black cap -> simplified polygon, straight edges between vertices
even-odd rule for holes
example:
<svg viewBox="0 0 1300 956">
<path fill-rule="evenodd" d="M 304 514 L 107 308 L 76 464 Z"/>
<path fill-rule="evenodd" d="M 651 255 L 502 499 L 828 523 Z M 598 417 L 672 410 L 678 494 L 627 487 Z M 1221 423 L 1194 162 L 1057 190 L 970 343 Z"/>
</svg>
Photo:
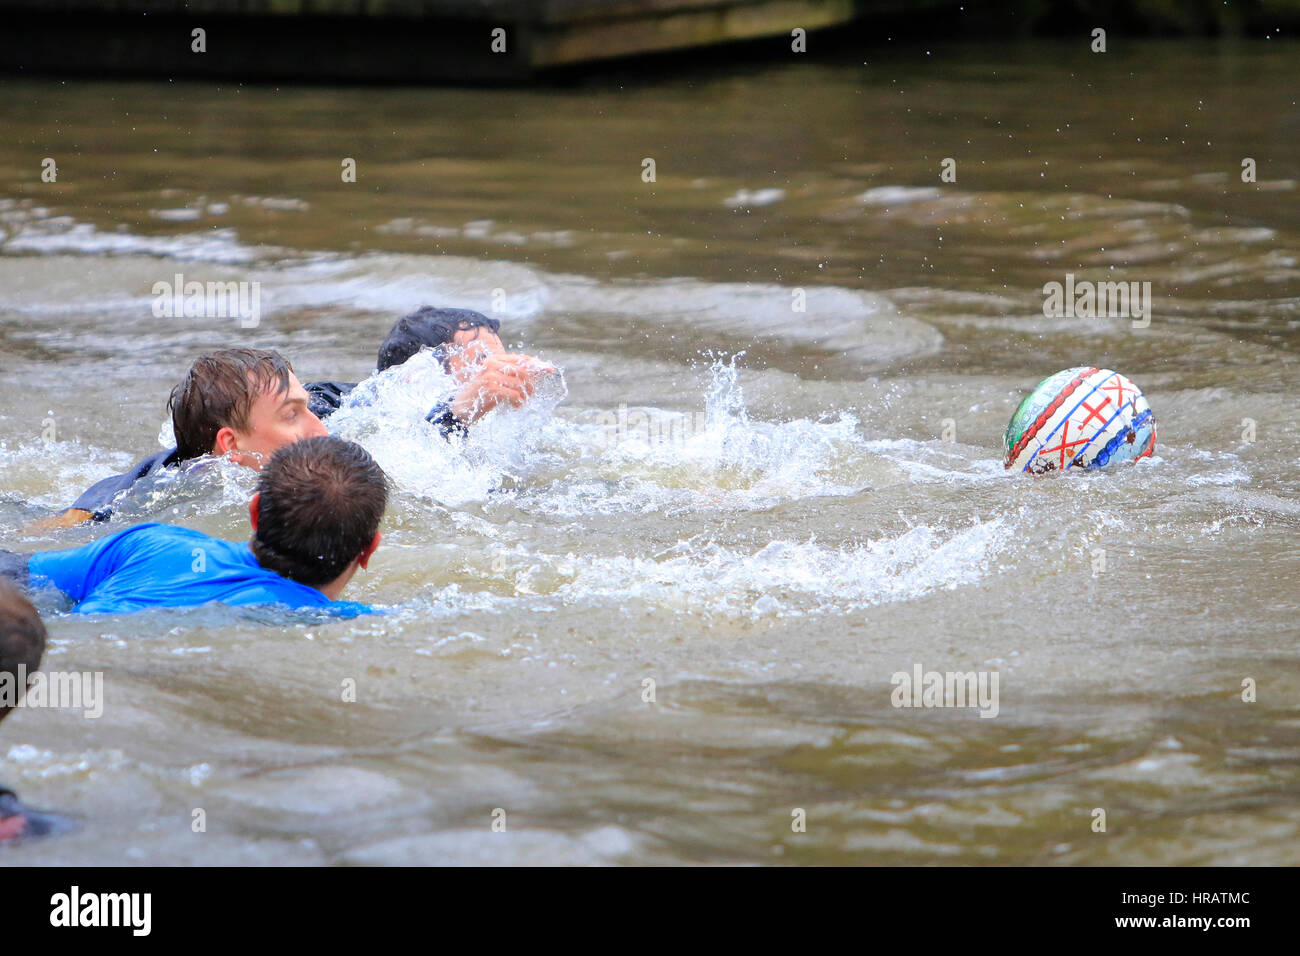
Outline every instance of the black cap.
<svg viewBox="0 0 1300 956">
<path fill-rule="evenodd" d="M 437 348 L 451 343 L 456 332 L 481 327 L 489 328 L 494 334 L 499 332 L 499 322 L 473 310 L 425 307 L 396 321 L 380 348 L 378 358 L 378 370 L 382 371 L 405 362 L 424 347 Z"/>
</svg>

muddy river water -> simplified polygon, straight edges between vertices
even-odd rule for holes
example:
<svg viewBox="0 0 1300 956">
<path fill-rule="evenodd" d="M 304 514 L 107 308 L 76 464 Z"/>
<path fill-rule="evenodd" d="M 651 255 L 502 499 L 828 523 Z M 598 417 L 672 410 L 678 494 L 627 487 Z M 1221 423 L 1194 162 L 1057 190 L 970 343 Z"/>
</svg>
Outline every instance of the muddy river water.
<svg viewBox="0 0 1300 956">
<path fill-rule="evenodd" d="M 46 669 L 103 673 L 103 714 L 24 708 L 0 726 L 0 780 L 32 803 L 78 816 L 78 833 L 0 850 L 0 864 L 747 863 L 1300 864 L 1300 274 L 1298 48 L 1271 42 L 1137 44 L 1099 57 L 1076 45 L 892 45 L 785 62 L 649 67 L 531 89 L 349 88 L 5 78 L 0 86 L 0 547 L 65 548 L 141 520 L 173 521 L 232 539 L 246 537 L 252 474 L 221 466 L 192 481 L 141 489 L 108 525 L 25 538 L 22 528 L 158 448 L 167 392 L 198 353 L 226 346 L 278 347 L 303 379 L 365 379 L 389 324 L 423 303 L 479 309 L 502 319 L 504 341 L 555 362 L 564 373 L 530 408 L 486 420 L 460 448 L 417 426 L 437 369 L 417 368 L 374 405 L 342 411 L 330 428 L 367 446 L 397 484 L 378 554 L 347 594 L 386 613 L 333 623 L 213 607 L 109 618 L 50 612 Z M 1112 471 L 1027 478 L 1002 471 L 1002 431 L 1021 397 L 1049 373 L 1079 364 L 1117 368 L 1144 388 L 1160 427 L 1154 458 Z M 1150 320 L 1044 316 L 1044 284 L 1074 279 L 1151 283 Z M 258 319 L 155 316 L 153 286 L 174 278 L 258 283 Z M 893 707 L 892 674 L 925 671 L 997 674 L 998 710 Z"/>
</svg>

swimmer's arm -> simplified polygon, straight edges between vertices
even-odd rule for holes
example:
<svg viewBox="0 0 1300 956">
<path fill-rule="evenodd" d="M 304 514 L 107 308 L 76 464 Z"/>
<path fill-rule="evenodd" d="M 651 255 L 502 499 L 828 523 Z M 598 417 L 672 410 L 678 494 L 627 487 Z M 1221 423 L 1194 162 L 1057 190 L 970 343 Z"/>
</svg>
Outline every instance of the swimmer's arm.
<svg viewBox="0 0 1300 956">
<path fill-rule="evenodd" d="M 22 533 L 26 535 L 32 535 L 74 527 L 95 520 L 95 515 L 91 512 L 76 508 L 69 508 L 62 513 L 32 522 L 23 529 Z"/>
</svg>

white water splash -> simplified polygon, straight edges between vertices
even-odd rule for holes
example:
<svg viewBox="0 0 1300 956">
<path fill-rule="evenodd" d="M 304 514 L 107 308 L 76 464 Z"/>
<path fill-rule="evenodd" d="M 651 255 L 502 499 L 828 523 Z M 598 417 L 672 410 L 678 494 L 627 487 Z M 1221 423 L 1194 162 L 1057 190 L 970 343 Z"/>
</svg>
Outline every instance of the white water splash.
<svg viewBox="0 0 1300 956">
<path fill-rule="evenodd" d="M 519 409 L 497 408 L 472 425 L 468 437 L 443 437 L 439 429 L 424 419 L 436 405 L 454 396 L 457 386 L 431 351 L 422 351 L 401 365 L 378 373 L 360 384 L 327 422 L 332 434 L 357 442 L 367 449 L 394 482 L 404 491 L 452 506 L 483 499 L 507 479 L 518 477 L 545 457 L 536 453 L 551 434 L 562 427 L 552 412 L 568 392 L 561 374 L 544 378 L 532 400 Z"/>
<path fill-rule="evenodd" d="M 684 612 L 706 612 L 745 617 L 839 614 L 890 602 L 911 600 L 931 592 L 970 585 L 985 577 L 1004 546 L 1011 540 L 1011 522 L 1003 515 L 954 531 L 920 525 L 906 531 L 836 548 L 778 538 L 753 553 L 715 543 L 682 542 L 656 557 L 618 557 L 531 556 L 517 574 L 527 576 L 528 593 L 546 594 L 548 580 L 556 585 L 552 595 L 567 602 L 636 601 Z"/>
</svg>

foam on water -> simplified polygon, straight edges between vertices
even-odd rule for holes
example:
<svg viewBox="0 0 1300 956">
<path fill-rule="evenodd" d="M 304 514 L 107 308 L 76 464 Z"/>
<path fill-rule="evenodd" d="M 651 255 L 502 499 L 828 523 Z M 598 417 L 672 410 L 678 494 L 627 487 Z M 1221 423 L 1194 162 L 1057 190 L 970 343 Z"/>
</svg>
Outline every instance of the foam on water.
<svg viewBox="0 0 1300 956">
<path fill-rule="evenodd" d="M 56 509 L 65 507 L 89 485 L 130 465 L 130 457 L 122 453 L 69 441 L 40 441 L 18 442 L 0 441 L 0 475 L 3 479 L 3 487 L 23 495 L 31 506 L 42 509 Z"/>
<path fill-rule="evenodd" d="M 431 353 L 422 354 L 363 383 L 329 424 L 335 434 L 363 442 L 403 493 L 457 508 L 478 500 L 498 509 L 571 518 L 603 514 L 752 509 L 819 496 L 856 494 L 862 485 L 841 480 L 845 457 L 866 461 L 889 455 L 917 467 L 924 443 L 866 441 L 855 418 L 843 413 L 833 421 L 753 421 L 746 405 L 737 357 L 712 361 L 699 415 L 680 416 L 650 408 L 645 415 L 586 410 L 578 420 L 557 415 L 564 384 L 521 409 L 495 411 L 473 427 L 468 438 L 445 440 L 423 419 L 431 407 L 451 394 L 455 386 Z M 414 601 L 421 614 L 439 617 L 506 608 L 537 599 L 578 604 L 634 600 L 673 610 L 693 609 L 747 617 L 842 612 L 977 582 L 1007 542 L 1012 521 L 1001 515 L 949 530 L 942 521 L 835 547 L 809 541 L 774 540 L 755 550 L 711 540 L 682 542 L 655 556 L 598 554 L 553 554 L 527 546 L 475 515 L 459 531 L 494 543 L 492 568 L 469 565 L 473 583 L 453 582 L 420 589 Z M 931 479 L 985 482 L 996 474 L 996 460 L 971 462 L 955 451 L 947 468 L 930 466 Z M 463 543 L 456 551 L 468 557 L 480 549 Z M 692 428 L 670 427 L 685 418 Z"/>
<path fill-rule="evenodd" d="M 257 473 L 225 458 L 204 457 L 187 463 L 179 469 L 165 469 L 138 481 L 115 505 L 114 520 L 129 524 L 143 521 L 158 520 L 160 515 L 165 515 L 165 520 L 173 522 L 185 516 L 218 516 L 233 513 L 241 516 L 256 489 Z"/>
<path fill-rule="evenodd" d="M 452 257 L 378 253 L 345 259 L 322 255 L 261 275 L 264 305 L 267 310 L 345 307 L 392 314 L 408 311 L 413 303 L 436 302 L 445 306 L 475 309 L 516 323 L 535 320 L 544 315 L 594 315 L 627 323 L 652 320 L 663 330 L 683 326 L 683 334 L 705 340 L 722 335 L 815 347 L 877 366 L 938 351 L 944 339 L 932 326 L 903 315 L 884 296 L 835 286 L 788 287 L 774 284 L 709 282 L 686 279 L 639 281 L 599 281 L 584 276 L 543 272 L 521 264 Z"/>
<path fill-rule="evenodd" d="M 496 409 L 473 426 L 466 438 L 445 439 L 424 420 L 430 409 L 453 394 L 456 386 L 431 353 L 424 353 L 363 383 L 329 422 L 331 433 L 362 443 L 403 491 L 453 507 L 487 499 L 497 490 L 515 489 L 510 503 L 529 512 L 559 515 L 650 511 L 678 507 L 765 507 L 778 500 L 855 493 L 864 482 L 844 482 L 845 456 L 862 459 L 867 450 L 854 417 L 845 413 L 830 421 L 753 422 L 745 404 L 736 357 L 712 361 L 701 412 L 682 414 L 653 409 L 584 410 L 561 418 L 556 411 L 566 392 L 562 374 L 544 379 L 538 394 L 521 409 Z"/>
<path fill-rule="evenodd" d="M 291 264 L 263 277 L 269 308 L 289 310 L 308 308 L 348 308 L 400 316 L 421 304 L 434 303 L 443 307 L 473 309 L 514 323 L 533 318 L 548 306 L 549 294 L 547 277 L 531 267 L 516 263 L 454 257 L 379 253 L 353 257 L 316 254 L 306 261 Z"/>
<path fill-rule="evenodd" d="M 626 584 L 635 590 L 641 587 L 634 575 L 647 571 L 644 581 L 653 589 L 675 580 L 678 588 L 695 600 L 720 602 L 723 607 L 736 607 L 742 594 L 750 601 L 749 614 L 781 614 L 792 600 L 810 602 L 813 613 L 836 613 L 842 610 L 856 610 L 886 602 L 908 600 L 937 589 L 951 589 L 978 581 L 989 569 L 990 563 L 1010 536 L 1006 519 L 998 517 L 952 532 L 921 525 L 895 536 L 880 537 L 851 547 L 827 548 L 808 542 L 774 541 L 750 556 L 727 548 L 705 549 L 699 554 L 672 558 L 655 574 L 644 559 L 634 561 Z"/>
<path fill-rule="evenodd" d="M 261 256 L 286 254 L 287 250 L 264 247 L 257 249 L 241 244 L 234 229 L 210 229 L 203 232 L 165 236 L 141 236 L 125 230 L 105 232 L 93 225 L 66 215 L 50 216 L 49 210 L 26 201 L 0 199 L 0 252 L 31 254 L 75 254 L 88 256 L 151 255 L 182 261 L 196 260 L 213 263 L 242 264 L 253 262 Z"/>
<path fill-rule="evenodd" d="M 859 488 L 828 479 L 838 454 L 861 444 L 855 417 L 843 412 L 833 421 L 814 422 L 804 419 L 782 422 L 760 422 L 750 418 L 740 380 L 739 355 L 725 360 L 716 357 L 710 366 L 702 411 L 683 415 L 652 408 L 600 412 L 596 422 L 573 425 L 572 434 L 585 452 L 579 468 L 610 480 L 645 479 L 664 488 L 722 493 L 732 504 L 819 494 L 849 493 Z"/>
<path fill-rule="evenodd" d="M 139 236 L 123 229 L 111 233 L 25 201 L 0 200 L 0 281 L 0 308 L 31 314 L 112 313 L 122 326 L 155 331 L 153 284 L 183 272 L 186 281 L 249 281 L 259 285 L 261 320 L 308 310 L 361 310 L 390 316 L 404 314 L 423 302 L 478 310 L 520 324 L 545 315 L 594 315 L 624 323 L 653 321 L 664 331 L 681 326 L 683 336 L 714 338 L 721 336 L 818 348 L 869 367 L 884 367 L 901 360 L 938 352 L 944 337 L 932 326 L 903 314 L 883 295 L 830 285 L 786 286 L 768 283 L 705 282 L 694 279 L 598 280 L 579 275 L 545 272 L 517 262 L 382 252 L 354 256 L 244 244 L 229 227 L 167 236 Z"/>
<path fill-rule="evenodd" d="M 952 530 L 918 524 L 903 532 L 831 547 L 816 542 L 778 538 L 754 550 L 707 540 L 684 540 L 656 556 L 606 556 L 538 553 L 509 555 L 510 566 L 502 573 L 511 581 L 513 595 L 487 599 L 499 610 L 532 596 L 546 599 L 539 611 L 552 601 L 582 606 L 605 603 L 646 605 L 676 612 L 706 613 L 748 618 L 846 613 L 890 602 L 911 600 L 934 591 L 970 585 L 985 577 L 1011 538 L 1015 520 L 1002 514 Z M 444 610 L 465 610 L 466 593 L 454 586 L 420 598 Z M 486 595 L 473 596 L 480 607 Z"/>
<path fill-rule="evenodd" d="M 475 424 L 467 437 L 444 438 L 437 428 L 424 420 L 432 408 L 455 393 L 457 386 L 431 351 L 423 351 L 401 365 L 377 374 L 359 384 L 341 408 L 328 420 L 331 433 L 361 443 L 402 490 L 452 506 L 483 499 L 506 479 L 520 474 L 530 466 L 533 452 L 561 427 L 551 412 L 567 393 L 561 375 L 547 377 L 532 400 L 521 409 L 496 409 Z"/>
</svg>

